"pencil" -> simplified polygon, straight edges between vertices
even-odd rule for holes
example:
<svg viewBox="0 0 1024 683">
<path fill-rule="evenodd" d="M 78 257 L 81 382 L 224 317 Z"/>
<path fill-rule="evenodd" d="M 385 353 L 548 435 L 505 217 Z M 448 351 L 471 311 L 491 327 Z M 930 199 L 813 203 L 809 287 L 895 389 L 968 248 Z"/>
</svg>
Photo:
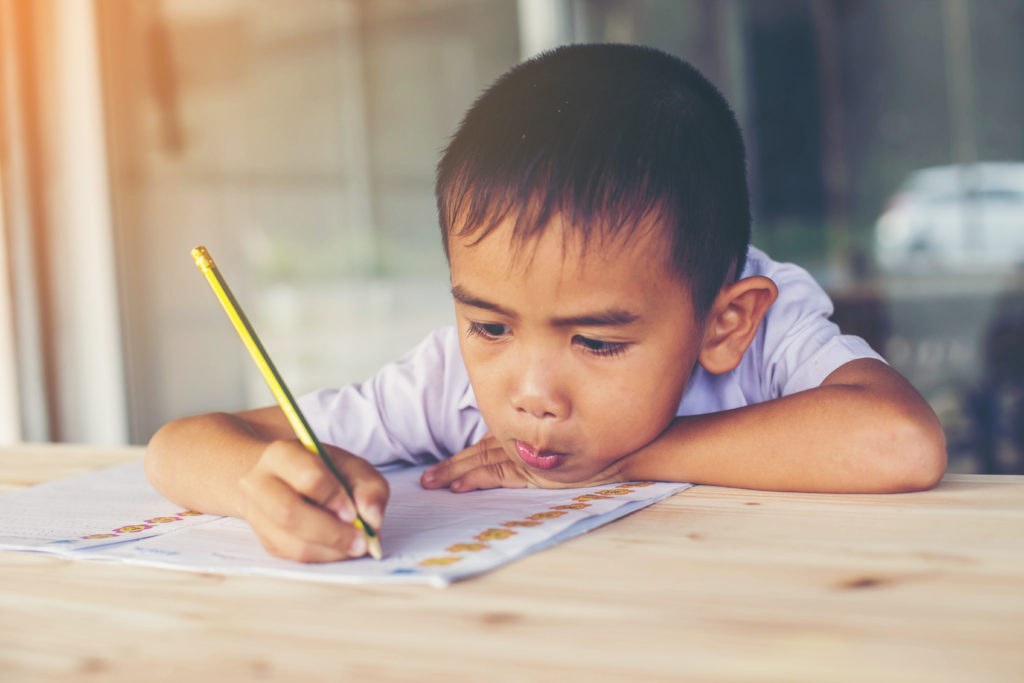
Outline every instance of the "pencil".
<svg viewBox="0 0 1024 683">
<path fill-rule="evenodd" d="M 310 451 L 318 455 L 343 488 L 351 501 L 355 504 L 351 487 L 326 453 L 321 443 L 316 439 L 305 418 L 238 303 L 207 250 L 204 246 L 197 246 L 191 253 L 196 264 L 203 273 L 270 388 L 300 442 Z M 378 533 L 356 512 L 354 525 L 365 534 L 369 554 L 378 561 L 383 555 Z"/>
</svg>

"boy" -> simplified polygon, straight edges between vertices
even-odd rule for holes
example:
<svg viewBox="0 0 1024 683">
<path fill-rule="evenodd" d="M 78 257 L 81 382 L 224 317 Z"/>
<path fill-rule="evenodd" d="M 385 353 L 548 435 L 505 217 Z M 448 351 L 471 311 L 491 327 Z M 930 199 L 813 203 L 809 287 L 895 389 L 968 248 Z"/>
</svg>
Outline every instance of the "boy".
<svg viewBox="0 0 1024 683">
<path fill-rule="evenodd" d="M 354 488 L 355 505 L 371 526 L 379 527 L 388 495 L 386 483 L 371 463 L 440 461 L 424 472 L 422 485 L 459 492 L 491 487 L 566 486 L 649 479 L 799 491 L 894 492 L 932 487 L 946 468 L 944 438 L 936 417 L 920 396 L 860 339 L 844 336 L 827 320 L 832 304 L 804 270 L 771 260 L 748 245 L 750 228 L 742 139 L 733 115 L 719 93 L 688 64 L 652 49 L 617 44 L 564 47 L 514 68 L 481 96 L 470 110 L 439 163 L 436 191 L 458 328 L 441 329 L 364 384 L 316 392 L 299 400 L 304 414 Z M 271 407 L 231 414 L 212 414 L 173 421 L 154 435 L 146 454 L 147 473 L 156 488 L 179 503 L 201 511 L 246 517 L 270 553 L 303 561 L 331 561 L 365 554 L 365 541 L 353 528 L 354 508 L 321 462 L 298 444 L 279 408 Z"/>
</svg>

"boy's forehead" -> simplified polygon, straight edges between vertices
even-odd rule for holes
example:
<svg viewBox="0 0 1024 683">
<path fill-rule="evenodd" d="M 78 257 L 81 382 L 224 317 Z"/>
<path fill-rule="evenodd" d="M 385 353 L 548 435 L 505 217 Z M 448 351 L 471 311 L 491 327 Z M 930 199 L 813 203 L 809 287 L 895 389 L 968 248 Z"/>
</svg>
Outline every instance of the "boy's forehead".
<svg viewBox="0 0 1024 683">
<path fill-rule="evenodd" d="M 692 293 L 690 285 L 670 268 L 657 231 L 638 231 L 629 239 L 590 240 L 560 226 L 553 226 L 521 243 L 508 225 L 502 225 L 479 240 L 460 238 L 452 242 L 450 253 L 452 291 L 457 301 L 474 306 L 520 316 L 534 316 L 552 320 L 579 319 L 609 311 L 626 312 L 635 319 L 655 319 L 668 307 L 672 310 L 692 310 Z"/>
<path fill-rule="evenodd" d="M 449 234 L 449 250 L 451 259 L 477 252 L 491 258 L 493 266 L 514 270 L 528 270 L 538 257 L 548 258 L 559 257 L 567 268 L 599 267 L 604 262 L 612 261 L 623 262 L 634 261 L 637 266 L 647 269 L 660 266 L 671 271 L 671 253 L 669 231 L 664 221 L 650 216 L 637 225 L 612 229 L 605 226 L 568 221 L 562 213 L 557 213 L 542 226 L 523 226 L 514 215 L 498 221 L 490 228 L 466 229 L 457 225 Z"/>
</svg>

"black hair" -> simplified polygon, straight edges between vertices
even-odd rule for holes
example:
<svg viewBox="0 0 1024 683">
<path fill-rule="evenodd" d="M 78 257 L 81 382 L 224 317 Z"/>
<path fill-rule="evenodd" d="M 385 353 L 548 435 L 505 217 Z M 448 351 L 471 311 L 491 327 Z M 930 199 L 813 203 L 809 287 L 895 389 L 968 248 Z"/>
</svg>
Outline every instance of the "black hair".
<svg viewBox="0 0 1024 683">
<path fill-rule="evenodd" d="M 750 220 L 742 137 L 734 115 L 719 91 L 687 62 L 652 48 L 631 45 L 591 44 L 560 47 L 512 68 L 480 96 L 467 113 L 439 162 L 435 189 L 445 253 L 455 225 L 461 226 L 455 236 L 482 239 L 507 217 L 514 217 L 513 238 L 520 246 L 539 234 L 558 211 L 584 238 L 631 235 L 654 218 L 667 228 L 668 262 L 673 271 L 689 284 L 698 318 L 706 316 L 720 288 L 742 270 L 750 237 Z"/>
</svg>

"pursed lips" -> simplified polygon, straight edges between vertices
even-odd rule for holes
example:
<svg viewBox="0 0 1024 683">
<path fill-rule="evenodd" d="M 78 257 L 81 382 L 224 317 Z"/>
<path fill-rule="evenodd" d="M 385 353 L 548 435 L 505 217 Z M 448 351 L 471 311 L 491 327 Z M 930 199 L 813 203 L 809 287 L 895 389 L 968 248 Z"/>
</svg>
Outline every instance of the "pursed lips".
<svg viewBox="0 0 1024 683">
<path fill-rule="evenodd" d="M 547 470 L 554 469 L 563 463 L 566 458 L 566 454 L 546 449 L 536 449 L 528 443 L 516 440 L 515 444 L 517 452 L 521 460 L 527 465 L 538 469 Z"/>
</svg>

